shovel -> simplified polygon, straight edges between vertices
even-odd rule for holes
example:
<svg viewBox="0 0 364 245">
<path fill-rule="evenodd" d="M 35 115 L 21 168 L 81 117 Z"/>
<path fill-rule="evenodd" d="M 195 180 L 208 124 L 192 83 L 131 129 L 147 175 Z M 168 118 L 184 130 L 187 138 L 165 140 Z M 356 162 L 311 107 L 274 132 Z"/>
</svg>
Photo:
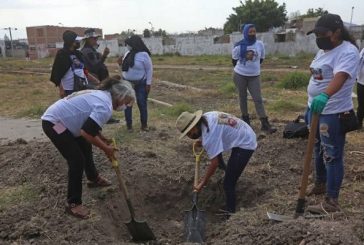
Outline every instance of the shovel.
<svg viewBox="0 0 364 245">
<path fill-rule="evenodd" d="M 205 211 L 201 211 L 197 206 L 198 198 L 198 192 L 194 191 L 193 193 L 192 206 L 191 210 L 185 211 L 185 215 L 184 220 L 185 226 L 184 226 L 186 242 L 201 243 L 205 240 L 205 230 L 206 216 Z M 198 185 L 199 177 L 199 167 L 202 155 L 204 150 L 203 149 L 198 153 L 196 153 L 196 141 L 193 145 L 193 153 L 195 157 L 196 162 L 195 167 L 194 182 L 194 186 Z"/>
<path fill-rule="evenodd" d="M 298 197 L 295 213 L 293 217 L 284 215 L 280 215 L 268 212 L 267 211 L 268 219 L 278 221 L 286 221 L 295 219 L 301 216 L 306 217 L 303 216 L 304 212 L 305 200 L 306 191 L 308 183 L 308 179 L 310 172 L 310 164 L 312 159 L 312 155 L 315 142 L 315 140 L 318 124 L 319 119 L 319 115 L 313 112 L 312 117 L 308 141 L 306 149 L 305 157 L 304 161 L 303 172 L 301 180 L 301 184 Z M 316 217 L 324 217 L 320 215 Z"/>
<path fill-rule="evenodd" d="M 112 166 L 114 169 L 116 173 L 119 185 L 119 187 L 123 194 L 127 204 L 129 211 L 130 211 L 131 219 L 129 222 L 125 223 L 127 227 L 129 232 L 131 234 L 133 242 L 146 242 L 151 240 L 155 240 L 156 238 L 146 222 L 136 221 L 135 218 L 135 214 L 134 209 L 131 202 L 128 190 L 124 181 L 121 175 L 121 171 L 120 170 L 118 161 L 114 158 L 112 161 Z M 113 140 L 112 138 L 114 147 L 116 147 L 116 143 L 114 138 Z"/>
</svg>

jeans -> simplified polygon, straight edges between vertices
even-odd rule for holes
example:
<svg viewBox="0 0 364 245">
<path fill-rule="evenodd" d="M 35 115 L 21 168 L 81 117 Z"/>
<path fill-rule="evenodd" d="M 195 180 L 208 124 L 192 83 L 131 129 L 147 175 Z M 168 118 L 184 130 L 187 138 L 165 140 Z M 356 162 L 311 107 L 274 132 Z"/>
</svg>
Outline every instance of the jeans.
<svg viewBox="0 0 364 245">
<path fill-rule="evenodd" d="M 359 125 L 362 125 L 364 116 L 364 85 L 357 83 L 357 100 L 358 102 L 357 115 L 359 123 Z"/>
<path fill-rule="evenodd" d="M 327 197 L 336 199 L 338 198 L 344 174 L 344 161 L 343 159 L 344 155 L 345 133 L 342 134 L 339 114 L 330 114 L 326 115 L 320 115 L 314 150 L 314 155 L 315 170 L 316 174 L 315 179 L 316 183 L 326 183 L 326 193 Z M 305 116 L 306 122 L 310 123 L 312 115 L 309 109 L 308 109 Z"/>
<path fill-rule="evenodd" d="M 135 91 L 137 103 L 140 113 L 140 117 L 141 125 L 143 126 L 147 126 L 148 115 L 147 106 L 147 102 L 148 94 L 146 90 L 146 80 L 143 80 L 139 81 L 130 81 L 133 86 Z M 132 107 L 127 107 L 124 112 L 125 112 L 125 117 L 127 126 L 130 127 L 132 126 Z"/>
<path fill-rule="evenodd" d="M 92 145 L 88 142 L 82 137 L 74 137 L 69 130 L 65 130 L 63 133 L 59 134 L 53 129 L 54 124 L 48 121 L 42 120 L 42 126 L 43 130 L 62 155 L 67 161 L 68 165 L 68 181 L 67 200 L 69 204 L 73 203 L 77 204 L 81 204 L 82 202 L 81 198 L 82 194 L 82 180 L 84 169 L 87 177 L 90 181 L 94 181 L 98 178 L 98 173 L 94 164 L 92 150 Z"/>
<path fill-rule="evenodd" d="M 240 106 L 242 116 L 247 116 L 248 114 L 247 91 L 248 89 L 254 101 L 254 102 L 257 114 L 258 114 L 259 118 L 265 118 L 267 117 L 264 106 L 263 101 L 261 94 L 261 85 L 260 76 L 243 76 L 234 72 L 233 79 L 237 90 L 239 94 Z"/>
<path fill-rule="evenodd" d="M 253 150 L 247 150 L 236 147 L 232 149 L 232 151 L 225 171 L 224 184 L 223 182 L 226 199 L 226 211 L 233 213 L 236 211 L 236 195 L 235 191 L 237 182 L 248 162 L 254 152 Z M 219 163 L 222 165 L 221 159 L 219 159 Z"/>
</svg>

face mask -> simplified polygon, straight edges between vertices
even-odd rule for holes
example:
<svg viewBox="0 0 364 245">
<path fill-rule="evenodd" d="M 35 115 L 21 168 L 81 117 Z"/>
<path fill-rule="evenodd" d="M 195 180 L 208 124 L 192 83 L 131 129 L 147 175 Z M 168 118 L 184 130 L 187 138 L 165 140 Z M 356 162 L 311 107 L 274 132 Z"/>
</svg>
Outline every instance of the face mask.
<svg viewBox="0 0 364 245">
<path fill-rule="evenodd" d="M 79 49 L 80 47 L 80 42 L 75 42 L 74 45 L 75 50 Z"/>
<path fill-rule="evenodd" d="M 248 40 L 251 41 L 255 41 L 256 39 L 256 35 L 248 35 Z"/>
<path fill-rule="evenodd" d="M 330 39 L 330 37 L 322 37 L 320 38 L 316 38 L 316 43 L 319 49 L 326 50 L 332 50 L 334 47 Z"/>
<path fill-rule="evenodd" d="M 118 106 L 116 109 L 116 111 L 124 111 L 125 110 L 127 106 L 125 104 Z"/>
<path fill-rule="evenodd" d="M 130 52 L 132 49 L 132 47 L 128 45 L 126 45 L 126 47 Z"/>
</svg>

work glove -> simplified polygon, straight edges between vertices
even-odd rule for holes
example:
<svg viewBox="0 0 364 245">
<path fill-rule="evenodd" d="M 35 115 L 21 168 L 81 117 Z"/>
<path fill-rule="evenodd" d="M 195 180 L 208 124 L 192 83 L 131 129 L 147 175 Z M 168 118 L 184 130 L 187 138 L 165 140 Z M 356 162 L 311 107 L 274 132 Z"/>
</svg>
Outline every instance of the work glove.
<svg viewBox="0 0 364 245">
<path fill-rule="evenodd" d="M 320 94 L 314 97 L 312 102 L 311 104 L 311 108 L 310 108 L 312 113 L 321 114 L 329 99 L 329 95 L 325 93 L 320 93 Z"/>
</svg>

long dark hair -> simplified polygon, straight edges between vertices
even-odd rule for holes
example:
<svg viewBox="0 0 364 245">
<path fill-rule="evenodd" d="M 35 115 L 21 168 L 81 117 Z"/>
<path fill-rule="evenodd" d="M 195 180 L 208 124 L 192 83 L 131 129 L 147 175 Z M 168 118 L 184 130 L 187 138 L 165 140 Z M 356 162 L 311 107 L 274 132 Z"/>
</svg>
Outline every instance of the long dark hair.
<svg viewBox="0 0 364 245">
<path fill-rule="evenodd" d="M 210 131 L 207 120 L 203 115 L 196 125 L 197 128 L 201 130 L 202 133 L 202 125 L 206 126 L 207 130 L 208 133 Z"/>
<path fill-rule="evenodd" d="M 347 28 L 343 26 L 343 28 L 341 28 L 341 36 L 342 40 L 348 41 L 349 42 L 355 46 L 355 47 L 359 49 L 359 48 L 356 43 L 355 39 L 353 37 L 349 32 Z"/>
<path fill-rule="evenodd" d="M 127 55 L 123 61 L 122 66 L 122 71 L 128 71 L 129 67 L 133 67 L 136 53 L 141 52 L 147 52 L 149 56 L 151 56 L 151 52 L 150 51 L 146 46 L 143 41 L 139 36 L 135 35 L 134 35 L 129 38 L 125 40 L 125 44 L 129 45 L 132 49 Z"/>
</svg>

